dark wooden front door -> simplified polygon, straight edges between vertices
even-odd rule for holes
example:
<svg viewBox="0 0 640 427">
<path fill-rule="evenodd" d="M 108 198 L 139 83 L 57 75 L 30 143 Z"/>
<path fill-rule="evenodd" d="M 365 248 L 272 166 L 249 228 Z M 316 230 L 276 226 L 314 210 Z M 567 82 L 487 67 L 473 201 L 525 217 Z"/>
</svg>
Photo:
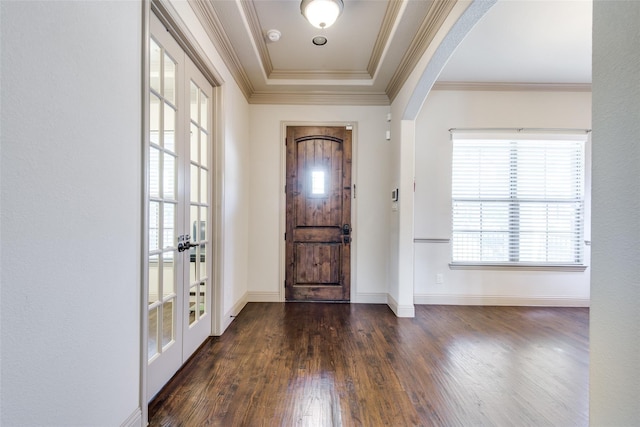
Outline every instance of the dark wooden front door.
<svg viewBox="0 0 640 427">
<path fill-rule="evenodd" d="M 350 297 L 351 185 L 351 131 L 343 127 L 287 127 L 286 190 L 286 301 L 349 301 Z"/>
</svg>

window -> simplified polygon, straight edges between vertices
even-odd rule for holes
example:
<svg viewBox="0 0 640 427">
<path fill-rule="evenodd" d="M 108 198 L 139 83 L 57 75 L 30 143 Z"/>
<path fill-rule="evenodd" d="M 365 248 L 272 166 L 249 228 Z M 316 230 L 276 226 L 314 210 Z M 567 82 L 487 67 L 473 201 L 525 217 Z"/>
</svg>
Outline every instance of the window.
<svg viewBox="0 0 640 427">
<path fill-rule="evenodd" d="M 479 138 L 453 134 L 452 192 L 452 264 L 541 265 L 583 265 L 585 136 L 539 137 L 497 138 Z"/>
</svg>

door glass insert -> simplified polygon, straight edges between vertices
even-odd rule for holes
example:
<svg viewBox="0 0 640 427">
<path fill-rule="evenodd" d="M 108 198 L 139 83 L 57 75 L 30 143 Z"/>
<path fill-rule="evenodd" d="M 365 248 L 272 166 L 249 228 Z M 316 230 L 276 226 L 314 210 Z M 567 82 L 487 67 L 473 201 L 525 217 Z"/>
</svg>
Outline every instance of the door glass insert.
<svg viewBox="0 0 640 427">
<path fill-rule="evenodd" d="M 176 66 L 173 60 L 165 52 L 164 63 L 164 97 L 172 104 L 176 105 Z"/>
<path fill-rule="evenodd" d="M 166 103 L 164 105 L 164 121 L 163 125 L 164 131 L 164 140 L 163 142 L 164 148 L 170 151 L 175 152 L 175 130 L 176 112 L 173 107 Z"/>
<path fill-rule="evenodd" d="M 150 96 L 150 143 L 153 144 L 160 145 L 160 138 L 159 140 L 160 132 L 161 103 L 159 97 L 152 93 Z"/>
<path fill-rule="evenodd" d="M 159 292 L 160 270 L 159 259 L 158 255 L 149 256 L 148 276 L 149 274 L 148 303 L 151 305 L 159 301 Z"/>
<path fill-rule="evenodd" d="M 148 359 L 152 359 L 158 352 L 158 314 L 159 310 L 158 307 L 149 309 L 148 322 L 148 341 L 147 345 L 148 349 Z"/>
<path fill-rule="evenodd" d="M 321 170 L 312 170 L 311 173 L 311 195 L 324 195 L 326 190 L 325 189 L 325 172 Z"/>
<path fill-rule="evenodd" d="M 205 290 L 208 282 L 208 265 L 206 259 L 209 244 L 207 230 L 210 184 L 209 162 L 210 148 L 210 138 L 208 132 L 210 105 L 210 99 L 193 80 L 190 86 L 191 147 L 190 154 L 191 172 L 190 223 L 192 227 L 192 240 L 199 245 L 192 250 L 191 257 L 189 278 L 190 282 L 190 324 L 195 324 L 206 312 Z"/>
<path fill-rule="evenodd" d="M 164 50 L 160 44 L 150 39 L 150 88 L 149 92 L 150 104 L 149 165 L 148 169 L 149 195 L 149 239 L 148 294 L 149 302 L 148 357 L 151 359 L 164 352 L 174 341 L 176 326 L 176 271 L 174 261 L 174 255 L 177 239 L 176 235 L 177 219 L 177 174 L 178 158 L 176 152 L 176 123 L 177 117 L 176 102 L 177 98 L 176 71 L 176 63 Z"/>
<path fill-rule="evenodd" d="M 174 333 L 174 319 L 175 315 L 174 310 L 175 308 L 174 303 L 174 299 L 171 299 L 163 304 L 162 309 L 163 314 L 162 325 L 162 348 L 164 349 L 173 341 Z"/>
<path fill-rule="evenodd" d="M 162 54 L 160 46 L 152 39 L 150 41 L 150 85 L 151 89 L 157 92 L 161 92 L 161 85 L 160 81 L 161 69 L 161 62 Z"/>
</svg>

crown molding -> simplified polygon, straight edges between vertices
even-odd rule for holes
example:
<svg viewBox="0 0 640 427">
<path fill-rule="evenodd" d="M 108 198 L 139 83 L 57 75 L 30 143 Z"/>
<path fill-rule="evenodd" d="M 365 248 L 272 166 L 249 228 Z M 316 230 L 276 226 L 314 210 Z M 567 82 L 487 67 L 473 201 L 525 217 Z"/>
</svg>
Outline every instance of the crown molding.
<svg viewBox="0 0 640 427">
<path fill-rule="evenodd" d="M 386 94 L 382 93 L 364 93 L 326 92 L 254 92 L 249 99 L 249 104 L 277 104 L 282 105 L 286 104 L 293 105 L 338 105 L 361 106 L 386 106 L 390 105 L 390 101 Z"/>
<path fill-rule="evenodd" d="M 389 0 L 386 11 L 382 22 L 380 31 L 378 34 L 367 69 L 368 73 L 372 78 L 375 74 L 379 66 L 385 48 L 391 35 L 392 30 L 400 12 L 403 2 L 400 0 Z"/>
<path fill-rule="evenodd" d="M 436 82 L 431 90 L 467 91 L 541 91 L 552 92 L 592 92 L 592 85 L 589 83 L 519 83 L 497 82 Z"/>
<path fill-rule="evenodd" d="M 221 22 L 210 1 L 201 0 L 187 0 L 190 6 L 202 24 L 209 37 L 244 95 L 248 99 L 254 91 L 253 86 L 240 61 L 229 39 L 224 30 Z"/>
<path fill-rule="evenodd" d="M 273 71 L 273 67 L 265 39 L 265 35 L 263 34 L 254 1 L 241 1 L 240 3 L 247 20 L 253 38 L 258 51 L 258 52 L 263 69 L 266 75 L 270 77 L 270 76 Z"/>
<path fill-rule="evenodd" d="M 416 35 L 412 41 L 404 56 L 386 88 L 386 93 L 392 101 L 397 95 L 420 59 L 424 54 L 431 43 L 447 17 L 456 4 L 458 0 L 443 0 L 441 1 L 433 1 L 429 10 Z"/>
<path fill-rule="evenodd" d="M 366 71 L 349 71 L 327 70 L 301 70 L 281 71 L 275 70 L 269 76 L 270 79 L 316 80 L 330 79 L 349 80 L 371 80 L 372 76 Z"/>
</svg>

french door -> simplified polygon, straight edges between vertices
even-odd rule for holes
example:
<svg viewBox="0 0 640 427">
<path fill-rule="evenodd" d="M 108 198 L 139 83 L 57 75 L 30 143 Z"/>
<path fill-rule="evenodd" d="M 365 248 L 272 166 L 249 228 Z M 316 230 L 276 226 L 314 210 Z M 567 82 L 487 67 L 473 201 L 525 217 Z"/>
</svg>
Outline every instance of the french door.
<svg viewBox="0 0 640 427">
<path fill-rule="evenodd" d="M 213 88 L 155 16 L 151 14 L 149 97 L 148 210 L 148 314 L 147 349 L 148 368 L 147 399 L 152 398 L 211 333 L 211 225 L 212 176 L 211 111 Z"/>
</svg>

